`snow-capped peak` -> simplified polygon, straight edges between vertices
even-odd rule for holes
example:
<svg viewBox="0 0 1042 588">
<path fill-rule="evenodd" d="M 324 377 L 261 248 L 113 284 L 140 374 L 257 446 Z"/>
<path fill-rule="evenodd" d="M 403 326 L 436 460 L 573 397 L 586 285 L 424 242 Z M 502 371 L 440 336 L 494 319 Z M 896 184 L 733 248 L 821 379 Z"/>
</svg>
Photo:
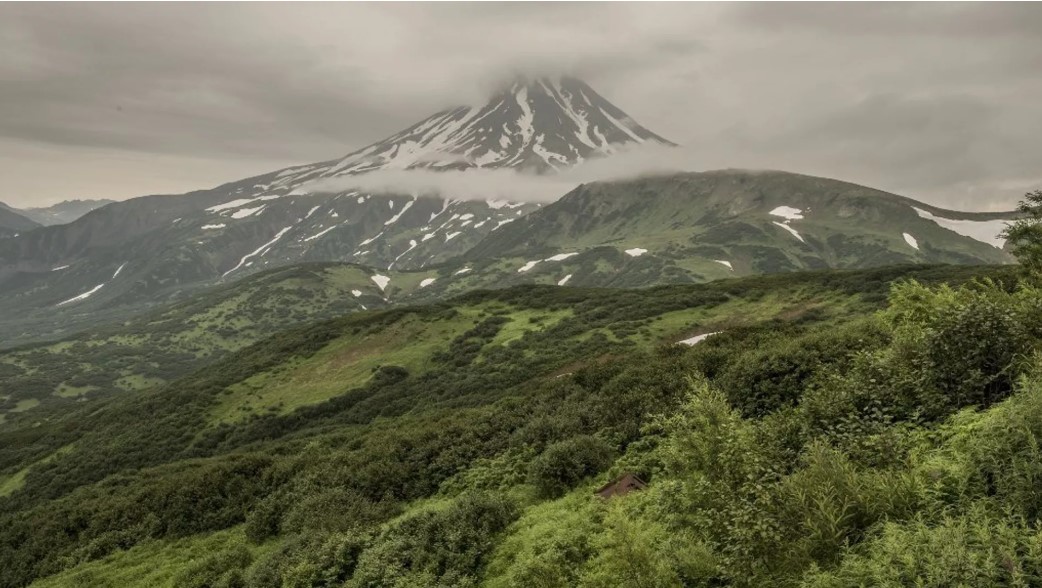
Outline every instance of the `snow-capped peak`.
<svg viewBox="0 0 1042 588">
<path fill-rule="evenodd" d="M 511 168 L 543 172 L 572 165 L 593 157 L 610 154 L 623 145 L 645 143 L 672 144 L 639 124 L 580 80 L 572 78 L 541 78 L 516 82 L 497 93 L 483 105 L 457 107 L 442 111 L 388 138 L 336 160 L 282 170 L 275 173 L 263 187 L 269 193 L 287 192 L 314 180 L 386 169 L 424 169 Z"/>
</svg>

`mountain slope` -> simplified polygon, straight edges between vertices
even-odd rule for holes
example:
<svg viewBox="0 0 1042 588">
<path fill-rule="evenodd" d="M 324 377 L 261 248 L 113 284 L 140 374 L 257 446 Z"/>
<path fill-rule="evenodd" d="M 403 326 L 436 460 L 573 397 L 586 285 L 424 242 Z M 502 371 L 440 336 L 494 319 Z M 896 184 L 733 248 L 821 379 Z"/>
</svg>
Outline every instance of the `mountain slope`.
<svg viewBox="0 0 1042 588">
<path fill-rule="evenodd" d="M 0 202 L 0 238 L 5 238 L 14 237 L 21 233 L 24 233 L 40 226 L 40 224 L 24 215 L 24 214 Z"/>
<path fill-rule="evenodd" d="M 103 199 L 89 199 L 81 200 L 77 199 L 64 201 L 50 206 L 21 209 L 18 211 L 25 216 L 44 226 L 48 226 L 60 224 L 66 224 L 72 222 L 93 210 L 114 202 L 113 200 Z"/>
<path fill-rule="evenodd" d="M 519 269 L 528 262 L 563 254 L 576 254 L 608 246 L 636 265 L 656 263 L 675 272 L 675 276 L 652 277 L 649 283 L 680 279 L 703 280 L 735 275 L 819 268 L 854 268 L 906 263 L 1006 263 L 1012 260 L 997 235 L 1014 213 L 959 213 L 930 206 L 910 199 L 840 181 L 789 173 L 724 170 L 711 172 L 680 174 L 582 186 L 549 205 L 490 235 L 466 254 L 465 260 L 473 264 L 510 259 Z M 569 283 L 583 284 L 587 276 L 577 272 Z M 523 272 L 537 272 L 544 263 Z"/>
<path fill-rule="evenodd" d="M 870 540 L 870 525 L 932 512 L 924 496 L 961 501 L 949 486 L 974 462 L 928 460 L 906 480 L 893 475 L 913 459 L 912 444 L 945 437 L 947 429 L 921 435 L 877 408 L 857 402 L 896 392 L 840 377 L 861 358 L 901 358 L 887 349 L 890 324 L 865 315 L 884 305 L 890 283 L 900 278 L 960 282 L 978 276 L 1003 274 L 1003 269 L 952 267 L 797 273 L 632 291 L 531 287 L 471 294 L 447 304 L 364 313 L 282 332 L 174 384 L 63 414 L 36 415 L 0 432 L 0 508 L 0 586 L 20 586 L 55 573 L 48 585 L 157 585 L 221 585 L 220 575 L 246 586 L 276 586 L 291 577 L 314 585 L 331 576 L 348 585 L 480 585 L 482 579 L 519 584 L 539 573 L 571 586 L 576 572 L 616 553 L 607 541 L 587 545 L 586 525 L 599 536 L 618 536 L 617 524 L 634 523 L 642 546 L 677 555 L 673 542 L 717 534 L 694 553 L 706 560 L 683 573 L 725 579 L 735 572 L 746 574 L 764 539 L 728 525 L 735 512 L 750 512 L 778 529 L 765 537 L 782 565 L 763 566 L 757 585 L 797 585 L 780 575 L 814 567 L 816 550 L 785 551 L 784 545 L 805 540 L 820 519 L 803 517 L 804 511 L 825 517 L 853 501 L 895 516 L 850 517 L 818 563 L 831 565 L 855 541 Z M 625 471 L 635 471 L 650 482 L 646 503 L 636 494 L 606 507 L 592 492 Z M 538 555 L 546 545 L 566 545 L 573 560 L 550 554 L 551 573 Z M 732 544 L 743 558 L 740 566 L 714 554 Z M 692 395 L 691 385 L 711 380 L 715 396 Z M 896 415 L 922 419 L 916 403 Z M 670 513 L 679 519 L 647 536 Z M 702 343 L 677 344 L 717 332 Z M 1004 452 L 1014 464 L 1021 453 Z"/>
<path fill-rule="evenodd" d="M 382 307 L 388 304 L 372 270 L 349 264 L 313 263 L 269 270 L 210 290 L 187 301 L 168 306 L 124 322 L 104 325 L 104 314 L 88 325 L 71 324 L 67 328 L 78 327 L 83 331 L 51 344 L 25 345 L 0 352 L 0 420 L 31 408 L 50 409 L 126 391 L 136 391 L 171 381 L 287 327 L 357 311 Z M 26 332 L 26 339 L 42 335 Z"/>
<path fill-rule="evenodd" d="M 180 298 L 196 288 L 222 280 L 235 279 L 261 269 L 302 261 L 348 261 L 388 269 L 425 267 L 461 255 L 487 235 L 539 206 L 495 200 L 461 201 L 446 195 L 376 193 L 347 189 L 334 193 L 314 194 L 306 188 L 313 182 L 379 170 L 418 168 L 446 170 L 507 167 L 530 172 L 543 172 L 598 156 L 609 155 L 630 143 L 669 143 L 644 128 L 577 79 L 545 80 L 513 84 L 481 106 L 448 109 L 380 142 L 334 160 L 289 168 L 181 196 L 152 196 L 104 206 L 67 225 L 48 227 L 30 235 L 0 242 L 0 313 L 9 316 L 37 316 L 46 321 L 69 312 L 93 312 L 123 307 L 129 313 L 159 302 Z"/>
</svg>

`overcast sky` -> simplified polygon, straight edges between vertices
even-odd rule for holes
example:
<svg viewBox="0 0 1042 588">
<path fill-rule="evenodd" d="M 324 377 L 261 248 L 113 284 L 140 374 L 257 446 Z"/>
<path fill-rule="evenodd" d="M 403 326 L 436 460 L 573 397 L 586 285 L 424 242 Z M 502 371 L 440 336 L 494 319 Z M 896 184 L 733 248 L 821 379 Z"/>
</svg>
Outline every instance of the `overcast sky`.
<svg viewBox="0 0 1042 588">
<path fill-rule="evenodd" d="M 908 4 L 565 4 L 358 4 L 108 4 L 0 3 L 0 200 L 19 206 L 43 205 L 70 198 L 122 198 L 202 188 L 299 163 L 331 159 L 382 138 L 450 105 L 480 101 L 491 87 L 520 73 L 575 74 L 650 130 L 687 147 L 695 170 L 728 167 L 784 169 L 853 181 L 954 208 L 989 210 L 1010 208 L 1025 191 L 1042 186 L 1042 4 L 954 3 Z"/>
</svg>

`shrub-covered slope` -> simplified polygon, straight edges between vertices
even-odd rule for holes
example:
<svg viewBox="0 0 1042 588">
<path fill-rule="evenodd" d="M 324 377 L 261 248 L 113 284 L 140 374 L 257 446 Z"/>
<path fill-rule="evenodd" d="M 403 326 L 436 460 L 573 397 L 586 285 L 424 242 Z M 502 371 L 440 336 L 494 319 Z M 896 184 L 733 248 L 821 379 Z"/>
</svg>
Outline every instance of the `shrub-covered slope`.
<svg viewBox="0 0 1042 588">
<path fill-rule="evenodd" d="M 17 418 L 19 413 L 80 402 L 121 391 L 140 390 L 176 379 L 286 327 L 353 311 L 385 306 L 384 294 L 371 277 L 372 270 L 353 265 L 326 263 L 285 267 L 251 276 L 244 280 L 213 289 L 186 302 L 170 305 L 127 321 L 96 328 L 54 343 L 27 345 L 0 352 L 0 422 Z"/>
<path fill-rule="evenodd" d="M 360 313 L 280 333 L 175 383 L 0 432 L 0 566 L 3 586 L 110 586 L 472 586 L 737 585 L 827 586 L 901 584 L 918 579 L 928 586 L 1031 583 L 1039 577 L 1034 488 L 1042 423 L 1032 355 L 1042 331 L 1036 290 L 1016 287 L 1003 269 L 942 267 L 792 274 L 636 291 L 590 290 L 532 286 L 468 294 L 449 303 Z M 647 480 L 647 489 L 604 502 L 592 491 L 625 471 Z M 963 283 L 976 273 L 1001 278 L 1001 284 L 945 288 L 905 284 L 886 297 L 894 280 Z M 955 550 L 974 567 L 951 561 L 943 547 Z M 716 332 L 689 347 L 675 342 Z"/>
</svg>

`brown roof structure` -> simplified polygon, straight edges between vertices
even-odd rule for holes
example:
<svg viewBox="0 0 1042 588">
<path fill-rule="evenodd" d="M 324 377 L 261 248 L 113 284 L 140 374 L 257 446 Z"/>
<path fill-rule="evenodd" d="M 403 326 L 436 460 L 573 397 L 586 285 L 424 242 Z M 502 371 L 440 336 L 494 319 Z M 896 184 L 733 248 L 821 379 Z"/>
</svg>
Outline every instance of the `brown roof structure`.
<svg viewBox="0 0 1042 588">
<path fill-rule="evenodd" d="M 647 484 L 633 473 L 627 472 L 620 477 L 608 483 L 596 491 L 596 494 L 603 498 L 608 499 L 617 496 L 622 496 L 636 490 L 640 490 L 646 488 Z"/>
</svg>

